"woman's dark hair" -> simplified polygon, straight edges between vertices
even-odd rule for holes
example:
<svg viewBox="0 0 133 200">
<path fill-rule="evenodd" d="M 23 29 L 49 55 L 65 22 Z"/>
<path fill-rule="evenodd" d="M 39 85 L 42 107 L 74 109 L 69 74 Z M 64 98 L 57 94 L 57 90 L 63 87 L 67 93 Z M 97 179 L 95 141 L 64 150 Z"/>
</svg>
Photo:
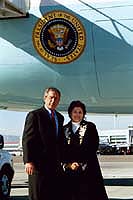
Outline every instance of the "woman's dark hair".
<svg viewBox="0 0 133 200">
<path fill-rule="evenodd" d="M 69 106 L 68 109 L 68 113 L 70 118 L 71 118 L 71 114 L 73 109 L 76 107 L 80 107 L 83 111 L 84 117 L 86 113 L 86 109 L 85 104 L 78 100 L 76 101 L 72 101 Z"/>
</svg>

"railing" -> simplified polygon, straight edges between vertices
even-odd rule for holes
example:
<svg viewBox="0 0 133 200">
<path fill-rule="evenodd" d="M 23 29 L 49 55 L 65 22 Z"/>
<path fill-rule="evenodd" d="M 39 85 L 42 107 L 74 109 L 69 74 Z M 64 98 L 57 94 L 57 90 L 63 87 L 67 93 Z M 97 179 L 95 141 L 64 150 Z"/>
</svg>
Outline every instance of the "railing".
<svg viewBox="0 0 133 200">
<path fill-rule="evenodd" d="M 30 0 L 0 0 L 0 19 L 9 18 L 23 17 L 27 16 L 28 12 L 30 8 Z"/>
</svg>

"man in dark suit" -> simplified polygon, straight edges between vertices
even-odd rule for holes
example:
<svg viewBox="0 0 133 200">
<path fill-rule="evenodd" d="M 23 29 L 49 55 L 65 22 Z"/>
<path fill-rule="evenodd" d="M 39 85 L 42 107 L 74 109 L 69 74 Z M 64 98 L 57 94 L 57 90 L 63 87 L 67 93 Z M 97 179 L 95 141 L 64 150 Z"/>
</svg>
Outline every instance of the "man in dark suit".
<svg viewBox="0 0 133 200">
<path fill-rule="evenodd" d="M 44 95 L 44 105 L 42 108 L 29 112 L 26 118 L 25 123 L 23 134 L 22 142 L 23 146 L 23 158 L 25 166 L 25 171 L 27 172 L 29 179 L 29 194 L 30 200 L 53 200 L 53 198 L 58 200 L 62 198 L 61 191 L 62 191 L 61 186 L 61 176 L 62 172 L 61 163 L 61 154 L 63 151 L 63 143 L 64 139 L 63 128 L 64 117 L 60 113 L 55 110 L 59 103 L 61 95 L 59 89 L 50 87 L 45 90 Z"/>
</svg>

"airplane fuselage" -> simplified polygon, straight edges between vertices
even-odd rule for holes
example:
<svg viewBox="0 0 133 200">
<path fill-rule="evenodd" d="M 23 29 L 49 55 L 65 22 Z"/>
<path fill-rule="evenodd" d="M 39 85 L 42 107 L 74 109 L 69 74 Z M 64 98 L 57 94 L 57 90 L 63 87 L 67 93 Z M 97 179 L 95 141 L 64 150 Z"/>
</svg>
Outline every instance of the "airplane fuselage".
<svg viewBox="0 0 133 200">
<path fill-rule="evenodd" d="M 133 113 L 133 23 L 133 4 L 132 0 L 122 1 L 118 1 L 74 0 L 74 2 L 57 0 L 43 1 L 45 0 L 37 1 L 32 0 L 29 12 L 29 17 L 23 18 L 12 18 L 0 19 L 0 97 L 0 108 L 14 110 L 29 110 L 39 107 L 42 103 L 43 90 L 49 86 L 53 86 L 59 88 L 62 94 L 59 110 L 67 110 L 69 103 L 73 100 L 82 100 L 86 105 L 88 112 L 101 113 Z M 64 31 L 64 35 L 56 37 L 55 32 L 59 29 L 60 33 Z"/>
</svg>

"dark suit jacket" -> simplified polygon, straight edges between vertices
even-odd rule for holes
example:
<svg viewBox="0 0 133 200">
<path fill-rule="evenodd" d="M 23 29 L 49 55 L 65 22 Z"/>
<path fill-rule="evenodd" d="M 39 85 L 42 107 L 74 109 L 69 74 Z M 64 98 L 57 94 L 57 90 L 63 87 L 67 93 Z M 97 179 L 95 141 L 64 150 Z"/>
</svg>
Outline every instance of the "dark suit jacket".
<svg viewBox="0 0 133 200">
<path fill-rule="evenodd" d="M 33 162 L 37 170 L 48 173 L 48 174 L 55 171 L 57 166 L 60 165 L 61 160 L 61 156 L 63 145 L 64 138 L 63 129 L 63 124 L 64 118 L 60 113 L 56 111 L 56 113 L 58 120 L 58 138 L 56 135 L 56 131 L 54 128 L 48 112 L 44 107 L 40 108 L 40 109 L 29 112 L 26 118 L 23 134 L 22 142 L 23 148 L 23 157 L 24 163 L 31 162 Z"/>
</svg>

